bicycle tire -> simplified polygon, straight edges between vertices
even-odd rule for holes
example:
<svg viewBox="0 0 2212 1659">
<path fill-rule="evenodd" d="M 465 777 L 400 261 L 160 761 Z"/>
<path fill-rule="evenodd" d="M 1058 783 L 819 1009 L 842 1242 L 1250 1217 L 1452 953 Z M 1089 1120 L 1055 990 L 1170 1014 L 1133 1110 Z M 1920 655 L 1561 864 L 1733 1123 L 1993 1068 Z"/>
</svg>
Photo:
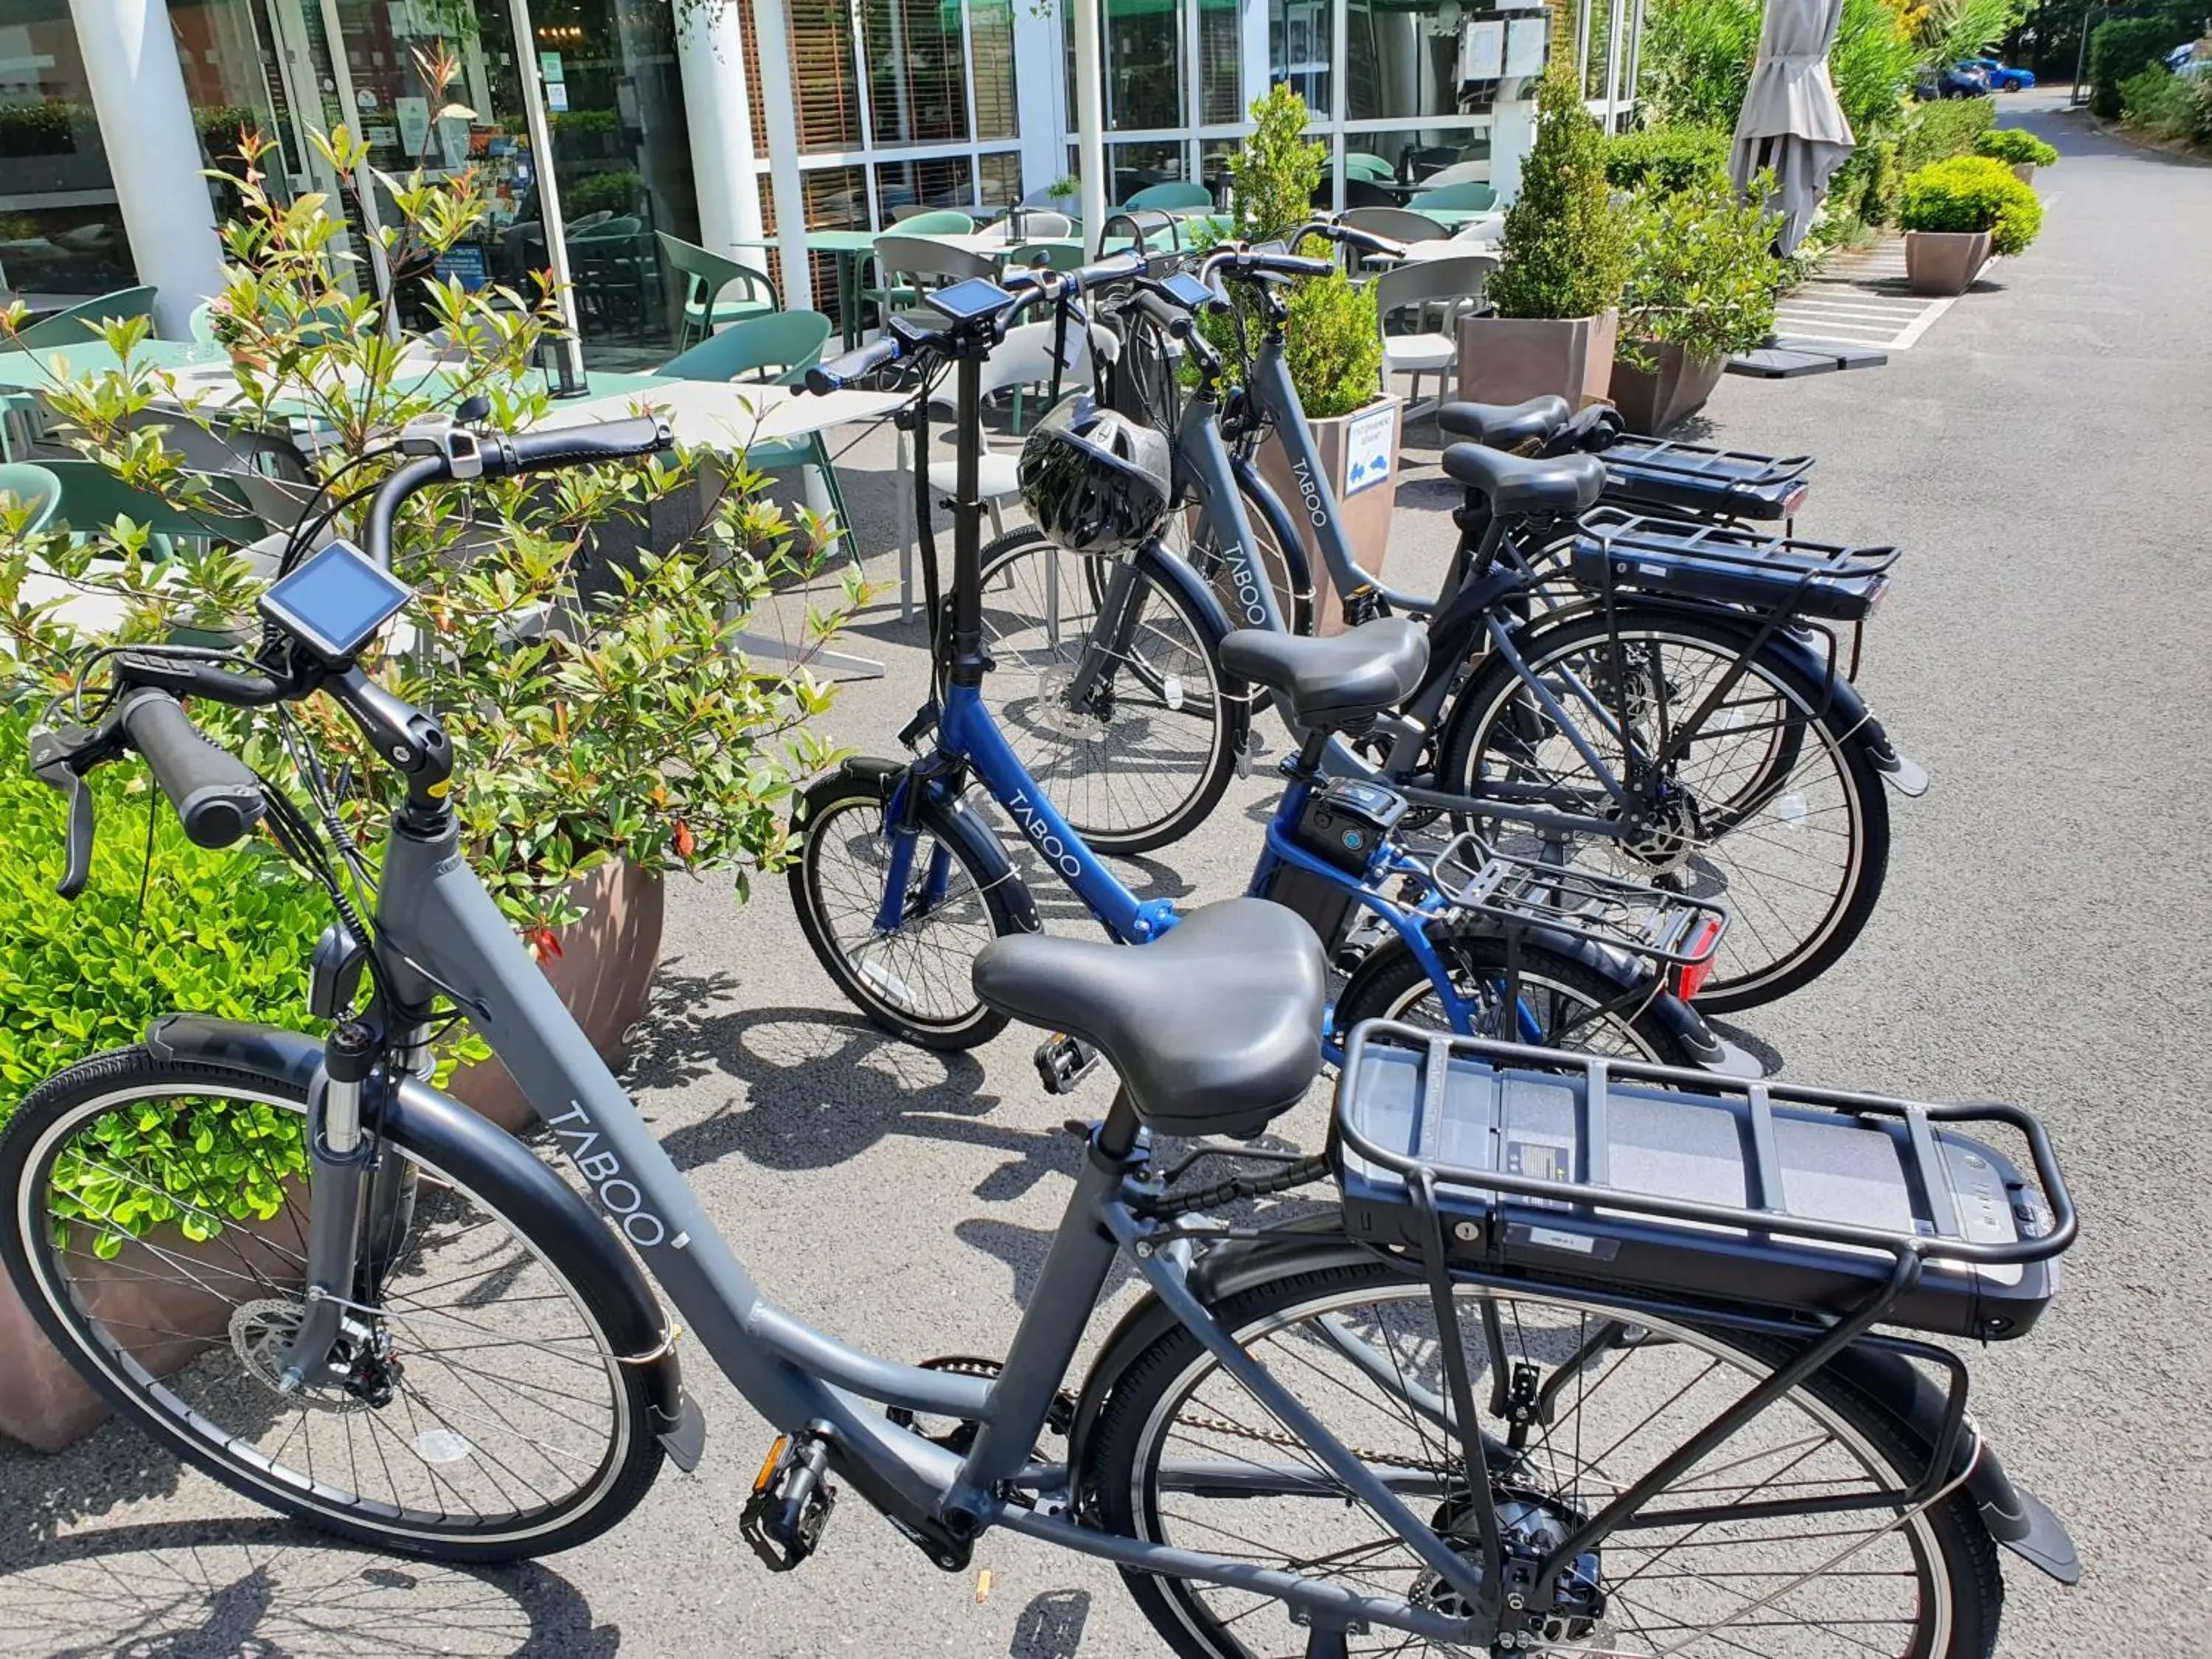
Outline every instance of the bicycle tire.
<svg viewBox="0 0 2212 1659">
<path fill-rule="evenodd" d="M 843 994 L 879 1029 L 916 1046 L 950 1053 L 975 1047 L 997 1035 L 1009 1021 L 974 996 L 968 971 L 974 957 L 992 938 L 1027 930 L 1006 886 L 1019 878 L 985 868 L 972 853 L 967 835 L 933 801 L 924 801 L 914 869 L 918 873 L 940 851 L 947 861 L 945 892 L 926 910 L 903 916 L 898 933 L 911 933 L 904 972 L 896 960 L 873 963 L 842 939 L 830 895 L 832 885 L 846 889 L 846 916 L 880 902 L 885 875 L 848 846 L 861 880 L 829 868 L 847 832 L 840 822 L 855 812 L 863 816 L 852 831 L 865 842 L 885 845 L 884 815 L 894 775 L 878 777 L 842 769 L 818 781 L 804 793 L 798 817 L 801 849 L 789 867 L 788 883 L 800 927 L 817 958 Z M 945 940 L 946 960 L 930 968 L 923 963 L 921 932 L 933 922 L 954 930 Z M 857 890 L 872 867 L 878 876 L 872 898 Z M 893 938 L 871 928 L 871 939 Z"/>
<path fill-rule="evenodd" d="M 994 662 L 981 694 L 1008 744 L 1079 836 L 1099 854 L 1127 856 L 1156 850 L 1183 838 L 1212 811 L 1233 775 L 1245 726 L 1218 660 L 1223 628 L 1170 581 L 1154 580 L 1139 565 L 1137 604 L 1150 651 L 1142 668 L 1115 672 L 1107 682 L 1105 710 L 1069 708 L 1059 686 L 1090 641 L 1107 573 L 1104 562 L 1061 550 L 1032 527 L 996 538 L 981 555 L 986 638 Z M 1068 631 L 1046 616 L 1046 592 L 1076 593 L 1082 611 Z"/>
<path fill-rule="evenodd" d="M 1623 1055 L 1668 1066 L 1696 1066 L 1704 1060 L 1644 996 L 1614 1013 L 1598 1013 L 1634 988 L 1583 961 L 1536 941 L 1525 939 L 1515 952 L 1526 1006 L 1532 1003 L 1541 1029 L 1533 1040 L 1519 1030 L 1482 1030 L 1479 1035 L 1578 1051 Z M 1382 1019 L 1443 1028 L 1440 1009 L 1425 1016 L 1419 1012 L 1424 997 L 1436 991 L 1426 969 L 1403 939 L 1393 935 L 1370 952 L 1353 972 L 1335 1006 L 1334 1018 L 1340 1041 L 1366 1020 Z M 1483 985 L 1504 983 L 1508 962 L 1504 942 L 1495 931 L 1462 922 L 1432 926 L 1430 937 L 1448 966 Z M 1592 1012 L 1571 1027 L 1564 1021 L 1569 1003 Z"/>
<path fill-rule="evenodd" d="M 1771 742 L 1745 777 L 1719 793 L 1700 834 L 1674 833 L 1650 854 L 1634 853 L 1601 836 L 1583 836 L 1574 846 L 1578 862 L 1608 855 L 1614 868 L 1725 896 L 1735 915 L 1696 1005 L 1707 1012 L 1727 1012 L 1769 1002 L 1808 983 L 1838 962 L 1865 928 L 1885 884 L 1892 837 L 1886 786 L 1825 690 L 1796 659 L 1770 643 L 1757 653 L 1749 676 L 1787 716 L 1773 729 L 1793 735 L 1797 746 L 1778 750 Z M 1515 665 L 1494 653 L 1454 698 L 1439 744 L 1438 788 L 1475 794 L 1482 771 L 1525 769 L 1533 746 L 1549 734 L 1525 729 L 1536 714 Z M 1603 649 L 1616 629 L 1626 641 L 1682 645 L 1718 661 L 1740 655 L 1756 631 L 1747 618 L 1629 605 L 1543 619 L 1517 635 L 1518 649 L 1529 671 L 1541 678 L 1556 665 Z M 1790 890 L 1806 884 L 1741 864 L 1765 836 L 1779 834 L 1784 855 L 1815 817 L 1842 811 L 1842 836 L 1833 891 L 1810 921 L 1791 921 Z M 1508 821 L 1462 813 L 1460 819 L 1512 835 Z M 1524 725 L 1514 736 L 1500 734 L 1508 715 Z M 1760 718 L 1718 729 L 1760 730 Z M 1738 690 L 1722 716 L 1744 706 Z M 1811 781 L 1784 793 L 1784 786 L 1810 777 Z M 1814 787 L 1823 792 L 1820 805 L 1810 805 Z"/>
<path fill-rule="evenodd" d="M 663 1464 L 643 1374 L 608 1342 L 619 1316 L 592 1303 L 578 1237 L 529 1238 L 462 1170 L 440 1169 L 420 1150 L 391 1139 L 383 1145 L 428 1182 L 411 1206 L 392 1277 L 380 1280 L 381 1316 L 398 1362 L 394 1400 L 379 1407 L 319 1382 L 288 1396 L 248 1357 L 270 1352 L 306 1258 L 307 1189 L 297 1185 L 277 1218 L 250 1233 L 237 1221 L 196 1247 L 181 1232 L 118 1237 L 121 1200 L 94 1210 L 81 1183 L 64 1188 L 76 1213 L 58 1221 L 52 1172 L 88 1145 L 106 1152 L 97 1124 L 110 1113 L 167 1101 L 181 1135 L 191 1128 L 189 1102 L 222 1100 L 306 1115 L 306 1092 L 288 1079 L 240 1066 L 167 1060 L 137 1047 L 100 1054 L 47 1079 L 25 1098 L 0 1139 L 0 1189 L 12 1197 L 0 1237 L 9 1278 L 46 1335 L 112 1407 L 210 1477 L 277 1511 L 378 1548 L 460 1562 L 496 1562 L 574 1548 L 617 1523 L 643 1498 Z M 586 1455 L 557 1443 L 579 1433 L 594 1391 L 583 1373 L 604 1373 L 610 1419 L 607 1450 L 568 1500 L 544 1504 L 543 1513 L 435 1517 L 405 1501 L 476 1500 Z M 563 1292 L 598 1346 L 597 1367 L 542 1333 L 553 1293 Z M 487 1253 L 471 1227 L 456 1224 L 471 1206 L 503 1227 L 517 1248 Z M 301 1401 L 289 1431 L 219 1422 L 214 1413 L 273 1416 L 284 1401 Z M 421 1297 L 449 1291 L 476 1334 L 454 1341 L 452 1315 L 434 1316 Z M 447 1376 L 459 1378 L 465 1400 L 429 1430 L 421 1426 Z M 318 1467 L 313 1421 L 341 1422 L 348 1464 L 337 1464 L 328 1426 Z M 475 1349 L 497 1352 L 480 1389 L 455 1361 Z M 554 1382 L 514 1374 L 542 1347 Z M 389 1498 L 366 1496 L 363 1469 L 390 1482 Z M 502 1319 L 539 1334 L 495 1340 Z M 556 1444 L 526 1451 L 530 1435 L 550 1431 Z M 96 1220 L 94 1249 L 71 1248 Z M 178 1275 L 155 1302 L 164 1266 Z"/>
<path fill-rule="evenodd" d="M 1086 1398 L 1103 1401 L 1083 1454 L 1080 1489 L 1092 1520 L 1110 1533 L 1310 1573 L 1339 1569 L 1362 1594 L 1399 1595 L 1434 1608 L 1451 1593 L 1419 1570 L 1377 1517 L 1340 1488 L 1304 1494 L 1313 1504 L 1308 1532 L 1281 1545 L 1260 1529 L 1291 1527 L 1289 1498 L 1252 1488 L 1267 1458 L 1297 1473 L 1321 1469 L 1310 1452 L 1263 1453 L 1243 1449 L 1254 1442 L 1297 1447 L 1250 1395 L 1220 1377 L 1218 1364 L 1187 1328 L 1177 1325 L 1085 1388 Z M 1462 1466 L 1437 1437 L 1374 1451 L 1346 1431 L 1390 1433 L 1420 1424 L 1399 1401 L 1348 1423 L 1339 1395 L 1322 1393 L 1319 1377 L 1332 1355 L 1316 1322 L 1328 1315 L 1401 1364 L 1399 1341 L 1382 1316 L 1363 1327 L 1351 1310 L 1378 1308 L 1425 1334 L 1410 1337 L 1403 1358 L 1417 1386 L 1440 1389 L 1427 1283 L 1401 1267 L 1370 1260 L 1346 1262 L 1340 1244 L 1319 1243 L 1208 1308 L 1224 1331 L 1265 1364 L 1270 1344 L 1304 1364 L 1269 1369 L 1367 1462 L 1407 1469 L 1426 1455 L 1448 1497 L 1407 1498 L 1421 1518 L 1449 1534 L 1453 1470 Z M 1967 1492 L 1959 1488 L 1873 1536 L 1879 1554 L 1861 1553 L 1838 1564 L 1844 1580 L 1828 1597 L 1856 1651 L 1893 1651 L 1862 1638 L 1883 1608 L 1877 1562 L 1903 1561 L 1917 1605 L 1896 1618 L 1898 1648 L 1915 1659 L 1986 1659 L 1995 1648 L 2004 1592 L 1995 1549 Z M 1884 1405 L 1826 1369 L 1788 1392 L 1676 1485 L 1708 1498 L 1760 1424 L 1767 1438 L 1810 1423 L 1828 1436 L 1838 1477 L 1906 1486 L 1926 1468 L 1927 1446 Z M 1734 1659 L 1743 1653 L 1805 1652 L 1758 1641 L 1778 1625 L 1752 1595 L 1724 1589 L 1727 1580 L 1683 1564 L 1672 1589 L 1638 1584 L 1638 1560 L 1724 1547 L 1730 1529 L 1705 1528 L 1656 1545 L 1639 1545 L 1648 1534 L 1618 1532 L 1597 1547 L 1610 1624 L 1594 1632 L 1594 1651 L 1678 1651 L 1668 1633 L 1615 1632 L 1673 1611 L 1669 1597 L 1734 1595 L 1749 1631 L 1724 1617 L 1717 1640 L 1682 1642 L 1686 1659 Z M 1239 1659 L 1304 1650 L 1304 1632 L 1260 1595 L 1125 1569 L 1124 1583 L 1154 1629 L 1179 1659 Z M 1551 1369 L 1559 1362 L 1539 1340 L 1565 1332 L 1564 1346 L 1574 1341 L 1569 1319 L 1625 1319 L 1563 1283 L 1485 1291 L 1461 1285 L 1462 1328 L 1473 1365 L 1479 1412 L 1490 1398 L 1478 1310 L 1486 1296 L 1500 1312 L 1501 1339 Z M 1619 1346 L 1620 1372 L 1647 1352 L 1672 1381 L 1671 1359 L 1709 1360 L 1731 1402 L 1792 1356 L 1784 1344 L 1711 1323 L 1636 1316 L 1637 1338 Z M 1247 1489 L 1215 1504 L 1227 1513 L 1218 1525 L 1181 1512 L 1211 1497 L 1201 1479 L 1167 1502 L 1160 1476 L 1164 1451 L 1171 1443 L 1188 1469 L 1206 1450 L 1210 1436 Z M 1503 1490 L 1525 1501 L 1584 1514 L 1597 1500 L 1546 1490 L 1577 1478 L 1577 1456 L 1561 1447 L 1548 1469 L 1530 1454 Z M 1364 1652 L 1413 1653 L 1444 1650 L 1378 1626 Z M 1592 1466 L 1601 1493 L 1622 1489 L 1633 1468 L 1614 1473 L 1610 1446 Z M 1805 1443 L 1800 1433 L 1735 1477 L 1744 1487 Z M 1579 1423 L 1601 1391 L 1595 1386 L 1553 1402 Z M 1770 1559 L 1797 1555 L 1784 1528 L 1765 1543 Z M 1784 1576 L 1771 1568 L 1738 1575 L 1765 1588 Z M 1554 1417 L 1537 1438 L 1539 1447 L 1564 1434 Z M 1688 1400 L 1702 1408 L 1714 1402 L 1700 1381 Z M 1506 1423 L 1485 1425 L 1493 1441 L 1504 1442 Z M 1778 1607 L 1786 1613 L 1799 1591 L 1789 1590 Z M 1834 1651 L 1834 1632 L 1813 1650 Z M 1583 1650 L 1571 1638 L 1556 1650 Z"/>
</svg>

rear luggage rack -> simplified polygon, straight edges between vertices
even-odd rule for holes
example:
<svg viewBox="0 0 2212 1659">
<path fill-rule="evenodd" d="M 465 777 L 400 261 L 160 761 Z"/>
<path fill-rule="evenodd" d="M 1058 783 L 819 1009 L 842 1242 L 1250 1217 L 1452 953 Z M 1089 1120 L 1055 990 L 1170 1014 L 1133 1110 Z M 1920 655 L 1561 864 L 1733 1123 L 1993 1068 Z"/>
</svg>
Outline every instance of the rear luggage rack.
<svg viewBox="0 0 2212 1659">
<path fill-rule="evenodd" d="M 1772 521 L 1788 519 L 1799 509 L 1810 486 L 1805 477 L 1814 464 L 1811 456 L 1782 458 L 1630 435 L 1598 453 L 1608 473 L 1607 497 L 1662 505 L 1694 514 Z"/>
<path fill-rule="evenodd" d="M 2043 1127 L 2022 1109 L 2001 1103 L 1923 1103 L 1457 1036 L 1375 1020 L 1352 1032 L 1338 1085 L 1334 1152 L 1351 1236 L 1431 1261 L 1441 1240 L 1449 1270 L 1528 1279 L 1597 1280 L 1617 1291 L 1868 1328 L 1877 1322 L 1987 1340 L 2024 1334 L 2057 1291 L 2057 1258 L 2075 1239 L 2076 1220 Z M 2027 1146 L 2033 1179 L 1990 1145 L 1954 1131 L 1960 1124 L 2004 1128 Z"/>
<path fill-rule="evenodd" d="M 1573 544 L 1571 572 L 1577 584 L 1595 592 L 1615 587 L 1633 588 L 1825 618 L 1860 623 L 1870 615 L 1887 586 L 1887 574 L 1900 555 L 1894 546 L 1854 548 L 1778 536 L 1755 529 L 1648 517 L 1601 506 L 1582 517 Z"/>
<path fill-rule="evenodd" d="M 1698 969 L 1711 961 L 1729 916 L 1724 907 L 1628 881 L 1497 852 L 1475 831 L 1455 836 L 1436 856 L 1431 872 L 1438 893 L 1451 905 L 1508 923 L 1532 925 L 1629 951 L 1677 969 Z"/>
</svg>

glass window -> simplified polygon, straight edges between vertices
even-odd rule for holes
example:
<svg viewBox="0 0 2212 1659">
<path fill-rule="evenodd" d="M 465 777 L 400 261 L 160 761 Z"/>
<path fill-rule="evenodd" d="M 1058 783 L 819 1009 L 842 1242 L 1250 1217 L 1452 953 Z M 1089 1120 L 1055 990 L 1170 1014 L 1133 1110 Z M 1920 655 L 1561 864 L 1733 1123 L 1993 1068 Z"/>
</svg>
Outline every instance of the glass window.
<svg viewBox="0 0 2212 1659">
<path fill-rule="evenodd" d="M 1332 35 L 1334 22 L 1334 0 L 1270 0 L 1270 84 L 1287 84 L 1302 97 L 1318 119 L 1330 119 L 1334 107 Z"/>
<path fill-rule="evenodd" d="M 862 148 L 860 93 L 854 75 L 853 42 L 849 13 L 842 0 L 787 0 L 787 30 L 792 64 L 792 94 L 798 114 L 799 145 L 802 151 L 853 150 Z"/>
<path fill-rule="evenodd" d="M 969 22 L 976 138 L 1012 138 L 1019 135 L 1013 45 L 1013 0 L 975 0 L 970 8 Z"/>
<path fill-rule="evenodd" d="M 1347 115 L 1353 119 L 1393 119 L 1459 112 L 1457 71 L 1462 10 L 1457 0 L 1348 0 L 1346 62 Z"/>
<path fill-rule="evenodd" d="M 136 273 L 66 0 L 0 0 L 0 288 L 18 295 L 97 295 L 134 284 Z"/>
<path fill-rule="evenodd" d="M 1201 125 L 1224 125 L 1243 121 L 1246 112 L 1241 94 L 1243 45 L 1240 0 L 1198 0 L 1200 116 Z"/>
<path fill-rule="evenodd" d="M 1105 148 L 1112 181 L 1109 203 L 1123 204 L 1139 191 L 1152 185 L 1179 180 L 1186 178 L 1185 146 L 1178 141 L 1109 144 Z"/>
<path fill-rule="evenodd" d="M 974 204 L 973 173 L 969 157 L 961 155 L 878 164 L 876 169 L 878 204 L 884 225 L 890 225 L 898 209 L 911 207 L 968 209 Z"/>
<path fill-rule="evenodd" d="M 873 142 L 878 148 L 955 142 L 968 138 L 965 55 L 959 6 L 934 0 L 865 0 L 861 9 Z"/>
<path fill-rule="evenodd" d="M 1102 0 L 1100 10 L 1104 42 L 1103 72 L 1106 130 L 1124 131 L 1180 128 L 1188 125 L 1182 72 L 1184 56 L 1182 0 Z M 1066 34 L 1067 112 L 1072 125 L 1077 106 L 1074 88 L 1073 33 Z"/>
<path fill-rule="evenodd" d="M 979 160 L 981 204 L 992 208 L 1009 208 L 1019 203 L 1023 198 L 1022 159 L 1018 151 L 1006 151 L 983 155 Z"/>
<path fill-rule="evenodd" d="M 1353 159 L 1364 155 L 1384 163 L 1395 176 L 1416 181 L 1462 161 L 1486 161 L 1491 152 L 1487 133 L 1462 127 L 1419 131 L 1400 128 L 1379 130 L 1347 129 L 1345 142 L 1348 179 L 1361 176 Z"/>
</svg>

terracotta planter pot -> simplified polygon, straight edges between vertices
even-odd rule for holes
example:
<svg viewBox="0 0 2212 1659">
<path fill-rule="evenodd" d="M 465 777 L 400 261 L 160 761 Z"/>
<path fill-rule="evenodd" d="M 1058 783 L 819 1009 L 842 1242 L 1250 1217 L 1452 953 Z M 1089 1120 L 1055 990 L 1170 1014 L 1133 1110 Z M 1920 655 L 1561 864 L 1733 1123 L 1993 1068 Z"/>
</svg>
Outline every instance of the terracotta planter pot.
<svg viewBox="0 0 2212 1659">
<path fill-rule="evenodd" d="M 665 918 L 665 894 L 661 877 L 621 861 L 611 860 L 579 878 L 569 890 L 586 916 L 557 933 L 558 954 L 544 957 L 540 968 L 599 1052 L 611 1062 L 619 1059 L 627 1032 L 643 1018 L 657 966 Z M 458 1069 L 447 1085 L 447 1092 L 506 1129 L 516 1132 L 534 1121 L 533 1110 L 504 1067 L 495 1059 Z"/>
<path fill-rule="evenodd" d="M 1692 357 L 1680 345 L 1664 344 L 1650 348 L 1656 360 L 1656 368 L 1647 371 L 1616 358 L 1611 378 L 1611 397 L 1630 433 L 1660 436 L 1703 407 L 1717 386 L 1727 364 L 1724 357 Z"/>
<path fill-rule="evenodd" d="M 1943 296 L 1964 295 L 1990 257 L 1990 232 L 1953 233 L 1907 231 L 1905 237 L 1908 285 L 1917 294 Z"/>
<path fill-rule="evenodd" d="M 2014 176 L 2022 182 L 2033 185 L 2038 170 L 2035 163 L 2030 162 L 2016 162 L 2010 165 Z"/>
<path fill-rule="evenodd" d="M 1468 317 L 1461 320 L 1459 336 L 1459 397 L 1487 403 L 1516 403 L 1547 393 L 1564 396 L 1571 408 L 1579 409 L 1607 397 L 1618 333 L 1618 311 L 1609 310 L 1593 317 L 1561 320 Z"/>
<path fill-rule="evenodd" d="M 1404 399 L 1389 393 L 1352 414 L 1310 422 L 1328 484 L 1338 501 L 1340 517 L 1357 565 L 1370 574 L 1381 575 L 1387 552 L 1396 488 Z M 1342 604 L 1320 551 L 1307 496 L 1278 437 L 1271 434 L 1258 453 L 1261 471 L 1295 517 L 1315 582 L 1317 629 L 1324 635 L 1345 631 Z M 1363 476 L 1356 481 L 1348 475 L 1354 459 L 1361 461 Z"/>
<path fill-rule="evenodd" d="M 58 1451 L 84 1436 L 112 1415 L 108 1406 L 49 1340 L 9 1279 L 0 1277 L 0 1433 L 42 1451 Z M 233 1310 L 230 1303 L 187 1280 L 155 1276 L 175 1272 L 173 1267 L 136 1243 L 127 1246 L 88 1299 L 94 1313 L 118 1329 L 128 1328 L 183 1334 L 176 1341 L 135 1351 L 141 1364 L 165 1376 L 203 1349 L 192 1338 L 222 1336 Z M 165 1256 L 209 1265 L 208 1280 L 219 1285 L 240 1269 L 240 1257 L 278 1284 L 296 1283 L 297 1269 L 286 1255 L 260 1242 L 264 1236 L 281 1238 L 296 1254 L 299 1223 L 283 1215 L 270 1224 L 240 1227 L 224 1239 L 194 1244 L 172 1226 L 150 1236 Z"/>
</svg>

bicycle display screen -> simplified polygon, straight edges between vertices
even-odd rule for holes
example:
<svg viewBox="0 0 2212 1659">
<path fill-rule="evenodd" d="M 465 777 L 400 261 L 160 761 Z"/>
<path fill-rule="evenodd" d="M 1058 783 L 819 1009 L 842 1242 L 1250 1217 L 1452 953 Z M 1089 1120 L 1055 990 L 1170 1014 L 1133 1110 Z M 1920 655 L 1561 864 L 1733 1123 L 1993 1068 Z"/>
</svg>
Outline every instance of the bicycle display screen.
<svg viewBox="0 0 2212 1659">
<path fill-rule="evenodd" d="M 979 277 L 963 280 L 926 294 L 923 297 L 930 307 L 957 322 L 966 322 L 997 312 L 1012 302 L 1013 296 L 995 283 Z"/>
<path fill-rule="evenodd" d="M 1194 274 L 1185 271 L 1178 271 L 1160 278 L 1159 286 L 1179 303 L 1188 307 L 1195 308 L 1214 302 L 1218 297 L 1207 284 Z"/>
<path fill-rule="evenodd" d="M 258 604 L 263 615 L 333 664 L 349 659 L 406 604 L 411 592 L 348 542 L 335 539 L 268 589 Z"/>
</svg>

